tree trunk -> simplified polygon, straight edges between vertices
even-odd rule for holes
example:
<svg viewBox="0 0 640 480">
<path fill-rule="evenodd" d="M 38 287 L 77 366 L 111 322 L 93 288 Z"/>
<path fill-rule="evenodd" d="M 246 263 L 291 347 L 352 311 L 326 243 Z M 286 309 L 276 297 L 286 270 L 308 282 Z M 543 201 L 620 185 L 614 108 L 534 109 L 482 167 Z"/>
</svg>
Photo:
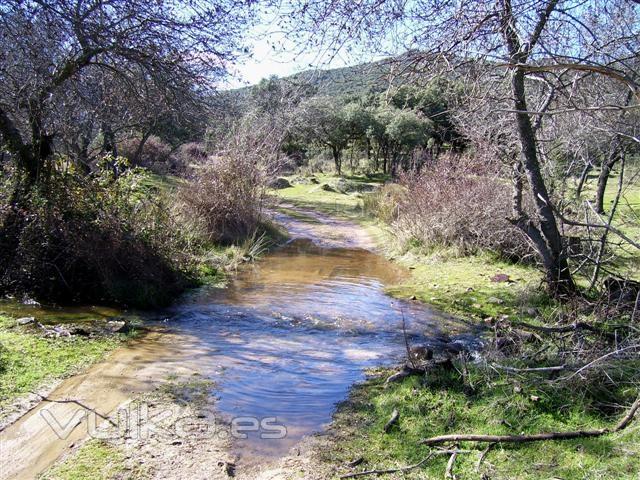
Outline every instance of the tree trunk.
<svg viewBox="0 0 640 480">
<path fill-rule="evenodd" d="M 537 144 L 531 121 L 527 109 L 524 72 L 517 68 L 513 71 L 511 84 L 518 132 L 521 149 L 521 161 L 530 186 L 535 205 L 539 228 L 530 223 L 523 230 L 536 245 L 543 260 L 547 284 L 551 294 L 560 296 L 574 293 L 576 289 L 571 274 L 566 256 L 563 250 L 562 241 L 538 159 Z"/>
<path fill-rule="evenodd" d="M 339 177 L 341 174 L 341 164 L 340 151 L 339 149 L 335 147 L 331 147 L 334 161 L 337 174 Z"/>
<path fill-rule="evenodd" d="M 147 131 L 142 137 L 139 143 L 135 153 L 134 158 L 130 159 L 132 164 L 134 165 L 138 165 L 145 145 L 151 135 L 151 131 Z"/>
<path fill-rule="evenodd" d="M 622 155 L 621 146 L 618 136 L 613 140 L 608 157 L 603 161 L 598 180 L 595 202 L 596 211 L 601 214 L 605 214 L 604 205 L 604 198 L 608 181 L 612 170 L 615 165 L 620 159 Z"/>
<path fill-rule="evenodd" d="M 592 165 L 590 161 L 589 160 L 582 172 L 578 183 L 576 189 L 576 198 L 580 198 L 581 197 L 583 188 L 589 173 L 592 169 Z"/>
</svg>

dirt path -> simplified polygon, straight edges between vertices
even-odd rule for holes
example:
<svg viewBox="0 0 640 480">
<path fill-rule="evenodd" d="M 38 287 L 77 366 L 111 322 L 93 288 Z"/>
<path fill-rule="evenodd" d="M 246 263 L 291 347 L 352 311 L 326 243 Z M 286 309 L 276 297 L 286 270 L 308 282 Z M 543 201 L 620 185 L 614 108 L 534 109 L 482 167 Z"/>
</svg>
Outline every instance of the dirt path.
<svg viewBox="0 0 640 480">
<path fill-rule="evenodd" d="M 91 367 L 84 373 L 65 380 L 47 397 L 50 401 L 43 401 L 14 423 L 0 433 L 0 479 L 24 479 L 35 478 L 71 447 L 88 436 L 93 420 L 100 424 L 122 404 L 140 394 L 154 389 L 170 374 L 187 374 L 191 372 L 191 366 L 183 361 L 182 352 L 189 340 L 161 331 L 152 331 L 129 345 L 115 351 L 102 362 Z"/>
<path fill-rule="evenodd" d="M 324 214 L 313 210 L 300 208 L 283 202 L 281 206 L 285 213 L 277 212 L 273 214 L 274 221 L 285 227 L 292 238 L 303 238 L 310 239 L 320 246 L 328 248 L 358 248 L 372 251 L 376 250 L 376 245 L 371 235 L 364 229 L 356 223 Z M 286 213 L 292 211 L 292 216 Z"/>
</svg>

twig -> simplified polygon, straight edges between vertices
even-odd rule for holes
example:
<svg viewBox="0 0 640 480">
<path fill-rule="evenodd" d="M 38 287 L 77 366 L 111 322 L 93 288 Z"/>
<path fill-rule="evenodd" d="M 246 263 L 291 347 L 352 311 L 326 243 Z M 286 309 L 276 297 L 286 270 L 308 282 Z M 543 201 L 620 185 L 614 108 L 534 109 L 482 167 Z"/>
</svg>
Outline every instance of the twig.
<svg viewBox="0 0 640 480">
<path fill-rule="evenodd" d="M 370 475 L 381 475 L 402 472 L 406 472 L 420 467 L 425 464 L 435 456 L 438 455 L 451 455 L 454 453 L 466 453 L 466 451 L 460 450 L 439 450 L 430 452 L 429 455 L 416 464 L 390 469 L 379 469 L 353 473 L 341 475 L 339 478 L 344 479 Z"/>
<path fill-rule="evenodd" d="M 570 375 L 561 379 L 562 380 L 568 380 L 579 374 L 583 371 L 589 368 L 593 365 L 609 357 L 622 352 L 628 350 L 636 348 L 640 348 L 640 345 L 632 345 L 619 349 L 615 350 L 599 357 L 580 368 L 576 371 Z"/>
<path fill-rule="evenodd" d="M 498 364 L 492 364 L 492 367 L 503 370 L 513 372 L 538 372 L 559 371 L 563 370 L 568 367 L 564 364 L 562 365 L 546 367 L 519 368 L 500 365 Z"/>
<path fill-rule="evenodd" d="M 501 443 L 505 442 L 514 443 L 525 443 L 549 440 L 565 440 L 590 437 L 596 437 L 620 431 L 627 427 L 640 407 L 640 397 L 639 395 L 627 413 L 615 427 L 595 430 L 560 432 L 553 432 L 528 435 L 494 435 L 472 434 L 460 434 L 442 435 L 422 440 L 418 443 L 425 445 L 433 445 L 448 442 L 460 442 L 464 441 L 483 442 Z"/>
<path fill-rule="evenodd" d="M 497 443 L 490 443 L 481 453 L 476 464 L 476 471 L 480 471 L 479 470 L 486 456 L 489 452 L 496 444 Z"/>
<path fill-rule="evenodd" d="M 73 403 L 81 407 L 86 410 L 96 414 L 98 416 L 104 420 L 110 423 L 113 427 L 119 427 L 116 423 L 107 416 L 100 413 L 96 410 L 88 406 L 77 400 L 72 399 L 68 399 L 62 400 L 51 399 L 43 395 L 36 392 L 29 392 L 39 397 L 43 401 L 53 403 L 59 403 L 63 404 L 68 403 Z"/>
<path fill-rule="evenodd" d="M 402 319 L 402 327 L 404 340 L 406 351 L 408 364 L 414 369 L 417 368 L 415 364 L 412 357 L 410 347 L 406 330 L 406 321 L 403 308 L 401 306 L 400 308 Z"/>
<path fill-rule="evenodd" d="M 445 472 L 445 479 L 449 479 L 453 480 L 457 479 L 453 473 L 453 468 L 455 461 L 457 457 L 457 452 L 454 451 L 451 455 L 447 464 L 447 466 Z"/>
</svg>

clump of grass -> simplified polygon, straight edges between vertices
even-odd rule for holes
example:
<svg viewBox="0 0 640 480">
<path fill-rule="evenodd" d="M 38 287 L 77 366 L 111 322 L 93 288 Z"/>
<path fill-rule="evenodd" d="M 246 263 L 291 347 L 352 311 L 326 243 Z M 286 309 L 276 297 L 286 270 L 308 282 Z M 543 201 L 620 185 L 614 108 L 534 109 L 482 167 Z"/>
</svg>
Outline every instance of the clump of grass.
<svg viewBox="0 0 640 480">
<path fill-rule="evenodd" d="M 40 480 L 111 480 L 117 478 L 144 478 L 137 473 L 129 471 L 126 466 L 124 454 L 117 448 L 103 441 L 94 439 L 87 442 L 74 452 L 63 462 L 56 465 L 50 469 L 42 476 Z"/>
<path fill-rule="evenodd" d="M 46 338 L 29 332 L 15 325 L 14 320 L 0 315 L 0 410 L 17 398 L 37 389 L 43 383 L 68 376 L 103 358 L 105 354 L 120 345 L 125 336 L 114 336 L 94 338 L 74 337 Z"/>
<path fill-rule="evenodd" d="M 418 444 L 421 439 L 445 433 L 516 434 L 603 428 L 616 421 L 621 410 L 616 408 L 614 415 L 597 408 L 597 400 L 584 391 L 567 388 L 550 388 L 542 382 L 522 382 L 506 376 L 490 375 L 481 366 L 467 365 L 467 377 L 464 381 L 456 370 L 429 371 L 425 378 L 413 377 L 401 383 L 384 385 L 385 375 L 377 376 L 355 389 L 350 400 L 339 410 L 334 425 L 337 437 L 332 449 L 323 453 L 324 459 L 340 465 L 361 457 L 365 460 L 363 468 L 390 468 L 415 463 L 427 456 L 429 448 Z M 636 427 L 619 433 L 597 438 L 515 445 L 508 444 L 496 445 L 478 469 L 477 461 L 486 444 L 463 443 L 462 448 L 471 449 L 471 453 L 459 455 L 453 472 L 460 478 L 499 478 L 504 479 L 573 478 L 632 479 L 640 469 L 640 433 Z M 397 478 L 442 478 L 449 457 L 438 456 L 424 466 Z M 385 434 L 384 427 L 394 409 L 399 410 L 400 418 L 398 425 Z M 623 388 L 616 392 L 621 405 L 628 400 L 628 391 Z"/>
</svg>

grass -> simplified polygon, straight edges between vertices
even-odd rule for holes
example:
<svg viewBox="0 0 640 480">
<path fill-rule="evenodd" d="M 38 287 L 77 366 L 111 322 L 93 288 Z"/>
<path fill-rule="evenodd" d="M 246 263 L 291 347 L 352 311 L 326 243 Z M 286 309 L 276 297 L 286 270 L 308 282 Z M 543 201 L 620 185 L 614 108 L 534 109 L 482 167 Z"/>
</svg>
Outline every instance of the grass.
<svg viewBox="0 0 640 480">
<path fill-rule="evenodd" d="M 341 216 L 354 216 L 361 212 L 362 205 L 361 194 L 356 192 L 346 194 L 334 191 L 327 191 L 322 189 L 322 185 L 330 185 L 338 181 L 339 177 L 325 174 L 319 174 L 314 176 L 318 183 L 301 184 L 297 183 L 288 188 L 277 190 L 276 194 L 280 199 L 297 207 L 314 209 L 326 213 Z M 359 185 L 366 184 L 376 185 L 381 180 L 377 178 L 371 179 L 361 176 L 351 176 L 349 181 Z M 289 180 L 293 180 L 296 177 L 285 177 Z"/>
<path fill-rule="evenodd" d="M 469 374 L 473 388 L 454 370 L 429 373 L 425 378 L 413 377 L 385 387 L 381 375 L 355 388 L 350 399 L 336 415 L 334 426 L 338 437 L 332 449 L 323 453 L 324 460 L 342 466 L 361 457 L 366 462 L 358 468 L 393 468 L 418 462 L 426 456 L 430 449 L 418 444 L 420 439 L 447 433 L 478 433 L 505 434 L 576 430 L 607 427 L 618 419 L 617 415 L 604 415 L 594 408 L 593 399 L 579 395 L 567 388 L 552 390 L 534 382 L 520 384 L 509 378 L 485 377 L 480 368 L 470 365 Z M 471 453 L 459 455 L 453 470 L 458 479 L 528 479 L 551 478 L 576 479 L 633 479 L 640 471 L 640 428 L 633 424 L 626 431 L 597 438 L 566 441 L 551 441 L 517 445 L 509 444 L 496 445 L 478 470 L 476 466 L 480 453 L 487 445 L 467 442 L 460 448 L 471 449 Z M 391 475 L 386 478 L 411 478 L 420 479 L 443 478 L 448 457 L 438 456 L 421 468 L 404 475 Z M 394 409 L 400 411 L 399 423 L 387 434 L 382 432 Z"/>
<path fill-rule="evenodd" d="M 96 338 L 70 337 L 46 338 L 31 332 L 25 327 L 16 326 L 14 320 L 5 316 L 0 316 L 0 410 L 16 399 L 36 389 L 44 383 L 72 375 L 103 358 L 105 354 L 121 344 L 125 336 L 119 336 Z"/>
<path fill-rule="evenodd" d="M 640 172 L 627 167 L 625 174 L 625 182 L 616 214 L 614 218 L 613 225 L 619 229 L 631 239 L 640 239 L 640 180 L 639 182 Z M 624 249 L 617 248 L 619 258 L 616 266 L 627 276 L 636 280 L 640 280 L 640 256 L 635 248 L 629 247 Z M 604 205 L 605 213 L 602 219 L 607 219 L 612 205 L 617 194 L 619 178 L 619 173 L 613 173 L 609 178 L 604 198 Z M 581 200 L 594 200 L 598 177 L 596 173 L 589 176 L 583 190 Z M 611 233 L 611 239 L 618 239 L 615 235 Z"/>
<path fill-rule="evenodd" d="M 488 254 L 460 257 L 446 249 L 428 254 L 409 252 L 394 258 L 397 262 L 409 268 L 411 272 L 410 279 L 399 285 L 390 287 L 386 290 L 390 295 L 401 298 L 415 297 L 419 300 L 432 305 L 443 311 L 479 320 L 491 317 L 527 315 L 527 310 L 532 308 L 539 309 L 549 305 L 549 299 L 544 294 L 534 295 L 542 279 L 540 273 L 530 266 L 510 263 L 499 260 Z M 508 281 L 494 281 L 503 278 Z"/>
<path fill-rule="evenodd" d="M 124 463 L 125 459 L 124 455 L 119 449 L 101 440 L 94 439 L 85 443 L 62 462 L 51 468 L 42 476 L 40 480 L 108 480 L 118 478 L 134 478 L 133 473 L 127 470 Z"/>
</svg>

